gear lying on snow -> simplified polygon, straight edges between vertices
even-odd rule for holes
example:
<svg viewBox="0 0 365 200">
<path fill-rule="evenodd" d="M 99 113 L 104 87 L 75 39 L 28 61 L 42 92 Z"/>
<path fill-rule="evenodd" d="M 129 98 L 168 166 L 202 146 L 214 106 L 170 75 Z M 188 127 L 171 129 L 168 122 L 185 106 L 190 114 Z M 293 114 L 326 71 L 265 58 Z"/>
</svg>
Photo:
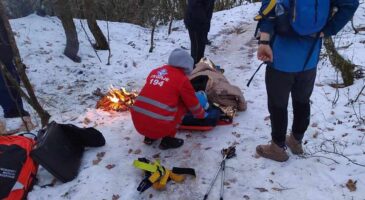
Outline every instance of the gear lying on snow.
<svg viewBox="0 0 365 200">
<path fill-rule="evenodd" d="M 223 200 L 224 192 L 225 167 L 225 163 L 227 159 L 230 159 L 236 156 L 236 150 L 235 146 L 231 146 L 226 149 L 222 149 L 221 152 L 223 158 L 220 164 L 220 168 L 217 171 L 213 179 L 210 184 L 208 189 L 204 196 L 204 200 L 207 200 L 209 194 L 220 172 L 222 171 L 221 185 L 220 196 L 220 200 Z"/>
<path fill-rule="evenodd" d="M 47 127 L 39 132 L 38 137 L 38 141 L 31 153 L 31 157 L 59 180 L 66 182 L 72 181 L 78 174 L 85 147 L 99 147 L 104 146 L 106 142 L 104 137 L 101 132 L 93 128 L 80 128 L 71 124 L 59 124 L 55 122 L 51 122 Z"/>
<path fill-rule="evenodd" d="M 145 158 L 138 158 L 138 160 L 135 160 L 133 164 L 136 168 L 143 170 L 145 172 L 145 176 L 141 183 L 139 185 L 137 189 L 141 194 L 143 192 L 152 186 L 153 188 L 157 190 L 164 190 L 168 181 L 173 180 L 174 182 L 181 183 L 185 178 L 184 174 L 189 175 L 196 177 L 196 174 L 194 169 L 190 168 L 181 168 L 175 167 L 171 170 L 168 169 L 161 165 L 159 160 L 152 163 L 152 162 Z"/>
</svg>

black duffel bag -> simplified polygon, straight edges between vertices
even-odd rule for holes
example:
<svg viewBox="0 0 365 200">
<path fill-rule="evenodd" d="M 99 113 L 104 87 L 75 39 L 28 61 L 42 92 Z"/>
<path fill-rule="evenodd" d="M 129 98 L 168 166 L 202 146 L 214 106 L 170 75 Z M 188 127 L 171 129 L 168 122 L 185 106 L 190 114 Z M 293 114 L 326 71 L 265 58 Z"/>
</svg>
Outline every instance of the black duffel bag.
<svg viewBox="0 0 365 200">
<path fill-rule="evenodd" d="M 59 124 L 55 122 L 51 122 L 46 129 L 42 130 L 38 133 L 38 140 L 31 154 L 32 159 L 43 167 L 58 179 L 63 182 L 68 182 L 72 180 L 77 176 L 81 162 L 81 160 L 85 147 L 99 147 L 105 145 L 105 139 L 100 132 L 93 128 L 82 128 L 69 124 Z"/>
</svg>

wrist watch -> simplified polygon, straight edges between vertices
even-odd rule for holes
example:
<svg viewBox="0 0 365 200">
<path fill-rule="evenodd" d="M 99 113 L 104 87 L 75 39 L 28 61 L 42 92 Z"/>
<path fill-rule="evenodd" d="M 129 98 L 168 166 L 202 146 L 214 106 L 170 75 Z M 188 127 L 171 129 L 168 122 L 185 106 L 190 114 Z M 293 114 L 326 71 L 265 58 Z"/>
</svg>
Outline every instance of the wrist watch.
<svg viewBox="0 0 365 200">
<path fill-rule="evenodd" d="M 270 41 L 264 40 L 259 40 L 258 43 L 260 45 L 270 45 Z"/>
</svg>

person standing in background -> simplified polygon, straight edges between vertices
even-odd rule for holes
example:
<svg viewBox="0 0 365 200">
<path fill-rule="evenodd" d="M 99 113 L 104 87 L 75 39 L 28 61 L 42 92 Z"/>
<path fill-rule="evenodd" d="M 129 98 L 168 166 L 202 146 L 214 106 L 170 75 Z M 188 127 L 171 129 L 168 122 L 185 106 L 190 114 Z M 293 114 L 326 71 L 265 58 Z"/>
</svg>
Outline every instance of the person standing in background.
<svg viewBox="0 0 365 200">
<path fill-rule="evenodd" d="M 202 57 L 204 57 L 205 47 L 207 41 L 207 37 L 210 27 L 210 21 L 212 17 L 212 14 L 214 6 L 214 0 L 188 0 L 188 5 L 185 14 L 184 21 L 185 25 L 189 32 L 190 41 L 191 45 L 191 55 L 193 58 L 195 64 L 199 62 Z"/>
<path fill-rule="evenodd" d="M 215 1 L 216 0 L 208 0 L 211 1 L 209 5 L 208 12 L 209 24 L 208 33 L 210 32 L 211 22 L 214 9 Z M 211 45 L 212 42 L 208 39 L 208 35 L 207 33 L 206 44 L 207 45 Z"/>
<path fill-rule="evenodd" d="M 4 118 L 18 118 L 22 117 L 27 124 L 28 129 L 29 128 L 34 126 L 31 122 L 30 116 L 28 112 L 24 110 L 22 100 L 20 94 L 14 85 L 10 81 L 6 79 L 5 75 L 0 70 L 0 105 L 3 109 L 4 113 Z M 20 81 L 14 63 L 14 57 L 12 49 L 9 40 L 6 29 L 2 20 L 0 20 L 0 58 L 1 64 L 5 66 L 10 73 L 16 80 L 19 84 Z M 5 120 L 1 124 L 0 133 L 4 134 L 6 133 Z M 22 127 L 18 130 L 22 130 L 26 127 Z"/>
</svg>

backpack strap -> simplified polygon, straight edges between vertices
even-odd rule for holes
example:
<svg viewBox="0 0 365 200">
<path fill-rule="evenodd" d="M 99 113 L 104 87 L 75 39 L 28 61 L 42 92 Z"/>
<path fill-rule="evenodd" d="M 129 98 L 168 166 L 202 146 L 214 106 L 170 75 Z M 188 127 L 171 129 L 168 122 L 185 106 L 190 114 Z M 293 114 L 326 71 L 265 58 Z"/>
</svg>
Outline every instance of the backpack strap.
<svg viewBox="0 0 365 200">
<path fill-rule="evenodd" d="M 270 0 L 269 4 L 268 5 L 265 9 L 259 11 L 259 14 L 256 16 L 255 16 L 254 20 L 257 21 L 258 21 L 267 17 L 267 16 L 275 7 L 277 1 L 275 0 Z"/>
</svg>

